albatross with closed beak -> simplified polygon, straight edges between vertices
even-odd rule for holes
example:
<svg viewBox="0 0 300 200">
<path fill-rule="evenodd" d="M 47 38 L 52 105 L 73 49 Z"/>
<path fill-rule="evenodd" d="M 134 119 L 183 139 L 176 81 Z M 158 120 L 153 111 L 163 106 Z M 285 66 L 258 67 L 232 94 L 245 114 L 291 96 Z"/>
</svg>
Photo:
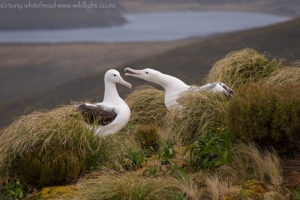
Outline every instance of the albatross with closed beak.
<svg viewBox="0 0 300 200">
<path fill-rule="evenodd" d="M 127 104 L 119 95 L 116 86 L 117 82 L 131 89 L 132 85 L 123 79 L 118 71 L 113 69 L 110 69 L 105 73 L 104 82 L 105 85 L 104 98 L 102 102 L 93 104 L 85 103 L 80 103 L 75 105 L 74 108 L 79 111 L 84 118 L 87 123 L 89 128 L 94 130 L 96 135 L 105 136 L 116 133 L 120 130 L 126 125 L 129 120 L 130 116 L 130 109 Z"/>
<path fill-rule="evenodd" d="M 126 76 L 130 76 L 142 79 L 146 81 L 154 83 L 160 85 L 165 91 L 165 104 L 169 111 L 170 110 L 175 109 L 181 106 L 176 102 L 183 92 L 192 91 L 207 91 L 217 93 L 223 93 L 230 97 L 233 95 L 233 90 L 231 89 L 223 83 L 219 82 L 208 83 L 208 84 L 201 86 L 192 86 L 188 85 L 181 80 L 175 77 L 165 74 L 153 69 L 148 68 L 141 70 L 137 70 L 129 68 L 125 68 L 124 71 L 129 73 L 125 73 Z"/>
</svg>

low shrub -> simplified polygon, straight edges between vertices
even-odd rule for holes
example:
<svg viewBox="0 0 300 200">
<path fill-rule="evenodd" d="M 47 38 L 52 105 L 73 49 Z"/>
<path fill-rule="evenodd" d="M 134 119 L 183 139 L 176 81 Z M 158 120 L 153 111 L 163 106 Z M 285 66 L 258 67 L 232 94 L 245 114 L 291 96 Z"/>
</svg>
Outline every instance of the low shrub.
<svg viewBox="0 0 300 200">
<path fill-rule="evenodd" d="M 22 178 L 38 187 L 49 185 L 70 183 L 76 179 L 83 171 L 91 169 L 94 166 L 100 166 L 114 159 L 114 145 L 111 138 L 102 138 L 94 135 L 92 131 L 87 128 L 79 113 L 74 113 L 71 106 L 67 106 L 47 112 L 37 112 L 20 118 L 1 132 L 0 139 L 0 170 L 2 175 L 14 173 L 18 173 Z"/>
<path fill-rule="evenodd" d="M 73 199 L 98 200 L 108 200 L 106 199 L 115 200 L 156 200 L 173 199 L 174 193 L 177 189 L 176 179 L 164 177 L 157 178 L 141 177 L 134 173 L 129 173 L 122 175 L 109 172 L 103 172 L 96 175 L 92 178 L 87 179 L 83 180 L 79 183 L 79 189 Z"/>
<path fill-rule="evenodd" d="M 253 83 L 238 90 L 229 102 L 227 109 L 225 122 L 231 134 L 236 137 L 245 141 L 253 141 L 263 148 L 273 147 L 281 153 L 288 155 L 300 153 L 300 87 L 291 85 L 282 85 L 284 86 L 272 85 L 264 86 L 264 83 Z"/>
<path fill-rule="evenodd" d="M 160 132 L 160 136 L 165 139 L 168 139 L 176 143 L 184 145 L 192 143 L 194 141 L 202 135 L 207 133 L 210 128 L 216 127 L 220 127 L 223 123 L 225 115 L 225 107 L 227 103 L 227 98 L 223 95 L 210 94 L 203 92 L 195 92 L 191 93 L 186 93 L 179 101 L 184 108 L 176 110 L 171 111 L 166 115 L 164 123 L 162 128 Z"/>
<path fill-rule="evenodd" d="M 126 100 L 131 110 L 131 117 L 128 126 L 134 125 L 154 124 L 159 126 L 161 121 L 166 114 L 168 112 L 164 103 L 164 91 L 159 90 L 149 86 L 144 86 L 139 88 L 127 96 Z"/>
<path fill-rule="evenodd" d="M 191 168 L 195 170 L 204 169 L 209 169 L 207 168 L 213 169 L 220 166 L 224 164 L 228 164 L 233 153 L 233 149 L 232 140 L 229 134 L 223 129 L 217 128 L 217 130 L 203 136 L 194 142 L 190 145 L 186 147 L 185 153 L 187 160 L 187 162 Z"/>
<path fill-rule="evenodd" d="M 149 149 L 154 151 L 158 151 L 159 149 L 160 142 L 158 133 L 157 128 L 153 125 L 141 125 L 137 127 L 134 135 L 135 139 L 141 144 L 141 148 L 145 149 Z"/>
<path fill-rule="evenodd" d="M 278 65 L 276 62 L 272 63 L 265 57 L 256 51 L 252 49 L 247 48 L 239 51 L 232 52 L 227 55 L 222 59 L 215 63 L 208 75 L 206 79 L 207 82 L 212 82 L 219 81 L 224 83 L 230 87 L 235 89 L 250 82 L 257 81 L 262 79 L 268 76 L 273 72 L 278 70 Z"/>
</svg>

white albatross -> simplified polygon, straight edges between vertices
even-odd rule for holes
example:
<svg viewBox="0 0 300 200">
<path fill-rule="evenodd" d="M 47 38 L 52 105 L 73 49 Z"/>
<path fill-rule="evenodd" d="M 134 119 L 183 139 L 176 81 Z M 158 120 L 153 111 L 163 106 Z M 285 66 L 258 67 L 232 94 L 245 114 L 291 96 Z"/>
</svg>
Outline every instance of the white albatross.
<svg viewBox="0 0 300 200">
<path fill-rule="evenodd" d="M 176 109 L 181 107 L 177 102 L 178 99 L 183 92 L 192 91 L 207 91 L 217 93 L 222 93 L 230 97 L 233 95 L 233 90 L 228 87 L 224 83 L 218 82 L 209 83 L 202 86 L 192 86 L 188 85 L 181 80 L 175 77 L 165 74 L 153 69 L 148 68 L 141 70 L 137 70 L 126 67 L 124 70 L 126 72 L 132 72 L 130 73 L 125 73 L 126 76 L 130 76 L 142 79 L 146 81 L 154 83 L 160 85 L 165 91 L 165 104 L 168 110 Z"/>
<path fill-rule="evenodd" d="M 116 86 L 117 82 L 131 89 L 132 85 L 123 79 L 118 71 L 113 69 L 110 69 L 105 73 L 104 82 L 105 85 L 104 98 L 102 102 L 93 104 L 85 103 L 80 103 L 75 105 L 74 108 L 79 111 L 84 118 L 88 124 L 87 125 L 90 129 L 94 130 L 96 135 L 105 136 L 113 134 L 120 130 L 126 125 L 129 120 L 131 114 L 130 109 L 127 104 L 119 95 Z"/>
</svg>

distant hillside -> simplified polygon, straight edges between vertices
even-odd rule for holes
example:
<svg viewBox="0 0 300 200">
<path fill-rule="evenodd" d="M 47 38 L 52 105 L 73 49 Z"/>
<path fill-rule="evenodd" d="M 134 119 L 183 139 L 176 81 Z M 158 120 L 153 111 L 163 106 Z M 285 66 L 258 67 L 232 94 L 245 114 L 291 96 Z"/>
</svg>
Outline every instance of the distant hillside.
<svg viewBox="0 0 300 200">
<path fill-rule="evenodd" d="M 68 81 L 102 71 L 113 66 L 117 66 L 126 62 L 143 58 L 153 55 L 157 55 L 180 45 L 191 43 L 192 39 L 173 42 L 143 42 L 121 43 L 66 44 L 0 44 L 0 104 L 25 98 L 62 84 Z"/>
<path fill-rule="evenodd" d="M 265 53 L 271 57 L 276 57 L 285 58 L 289 61 L 300 59 L 300 18 L 298 19 L 284 23 L 263 28 L 221 35 L 209 38 L 206 40 L 194 43 L 183 47 L 179 47 L 157 56 L 154 56 L 124 65 L 118 68 L 123 71 L 124 66 L 130 66 L 134 68 L 138 68 L 151 67 L 177 76 L 189 83 L 200 83 L 213 64 L 215 62 L 227 54 L 228 52 L 248 47 L 253 48 L 261 52 Z M 69 101 L 84 99 L 101 100 L 103 93 L 103 78 L 104 72 L 92 74 L 92 76 L 86 77 L 72 81 L 42 93 L 23 100 L 0 106 L 0 120 L 1 126 L 7 125 L 13 118 L 40 108 L 52 108 L 59 105 L 71 103 Z M 120 90 L 123 95 L 130 92 L 130 91 L 120 86 Z M 137 85 L 136 80 L 126 78 L 133 83 L 136 88 Z"/>
</svg>

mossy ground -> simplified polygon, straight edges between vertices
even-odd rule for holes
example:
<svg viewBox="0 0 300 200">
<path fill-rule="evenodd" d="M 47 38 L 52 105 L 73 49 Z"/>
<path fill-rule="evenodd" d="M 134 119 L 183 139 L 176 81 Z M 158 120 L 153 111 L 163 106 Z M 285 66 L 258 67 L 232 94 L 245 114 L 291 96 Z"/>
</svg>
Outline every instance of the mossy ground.
<svg viewBox="0 0 300 200">
<path fill-rule="evenodd" d="M 4 175 L 15 172 L 21 173 L 21 177 L 26 178 L 25 174 L 37 181 L 34 185 L 41 186 L 73 183 L 76 190 L 71 186 L 48 188 L 42 189 L 39 194 L 41 199 L 78 199 L 95 200 L 122 199 L 126 200 L 187 199 L 210 199 L 214 200 L 223 199 L 241 200 L 246 199 L 276 199 L 283 200 L 289 198 L 293 191 L 286 187 L 282 173 L 280 159 L 276 152 L 261 149 L 256 146 L 259 142 L 249 136 L 257 136 L 253 132 L 260 136 L 266 135 L 275 140 L 285 136 L 292 137 L 290 141 L 285 139 L 284 148 L 300 141 L 294 133 L 299 127 L 299 96 L 290 94 L 299 90 L 298 84 L 299 80 L 297 68 L 286 68 L 282 69 L 254 50 L 246 49 L 228 55 L 214 66 L 208 77 L 208 81 L 223 81 L 236 90 L 233 99 L 228 99 L 222 96 L 203 93 L 184 94 L 179 101 L 185 108 L 169 113 L 164 105 L 164 92 L 147 86 L 135 91 L 126 98 L 132 112 L 132 116 L 127 126 L 117 134 L 103 138 L 95 136 L 85 127 L 82 119 L 72 111 L 71 106 L 59 108 L 48 112 L 36 113 L 22 117 L 1 132 L 0 139 L 0 167 Z M 186 146 L 212 133 L 219 134 L 219 130 L 227 130 L 223 133 L 232 138 L 234 151 L 222 165 L 211 169 L 193 168 L 190 164 Z M 40 174 L 49 175 L 47 183 L 39 181 L 40 176 L 35 178 L 34 168 L 39 170 Z M 50 177 L 58 173 L 60 178 L 58 182 Z M 47 166 L 50 170 L 43 171 L 43 166 Z M 233 110 L 237 113 L 228 116 Z M 285 115 L 272 115 L 277 112 Z M 216 143 L 223 138 L 217 137 Z M 35 161 L 30 164 L 29 159 Z M 197 149 L 200 154 L 203 150 Z M 271 142 L 270 147 L 276 143 Z M 207 157 L 207 162 L 212 159 Z M 260 125 L 262 119 L 264 123 Z M 59 174 L 56 170 L 63 173 Z"/>
<path fill-rule="evenodd" d="M 48 200 L 55 200 L 59 198 L 65 199 L 68 198 L 74 194 L 77 189 L 77 187 L 72 185 L 68 185 L 70 186 L 57 186 L 47 187 L 43 188 L 40 192 L 38 192 L 37 196 L 39 199 Z"/>
</svg>

